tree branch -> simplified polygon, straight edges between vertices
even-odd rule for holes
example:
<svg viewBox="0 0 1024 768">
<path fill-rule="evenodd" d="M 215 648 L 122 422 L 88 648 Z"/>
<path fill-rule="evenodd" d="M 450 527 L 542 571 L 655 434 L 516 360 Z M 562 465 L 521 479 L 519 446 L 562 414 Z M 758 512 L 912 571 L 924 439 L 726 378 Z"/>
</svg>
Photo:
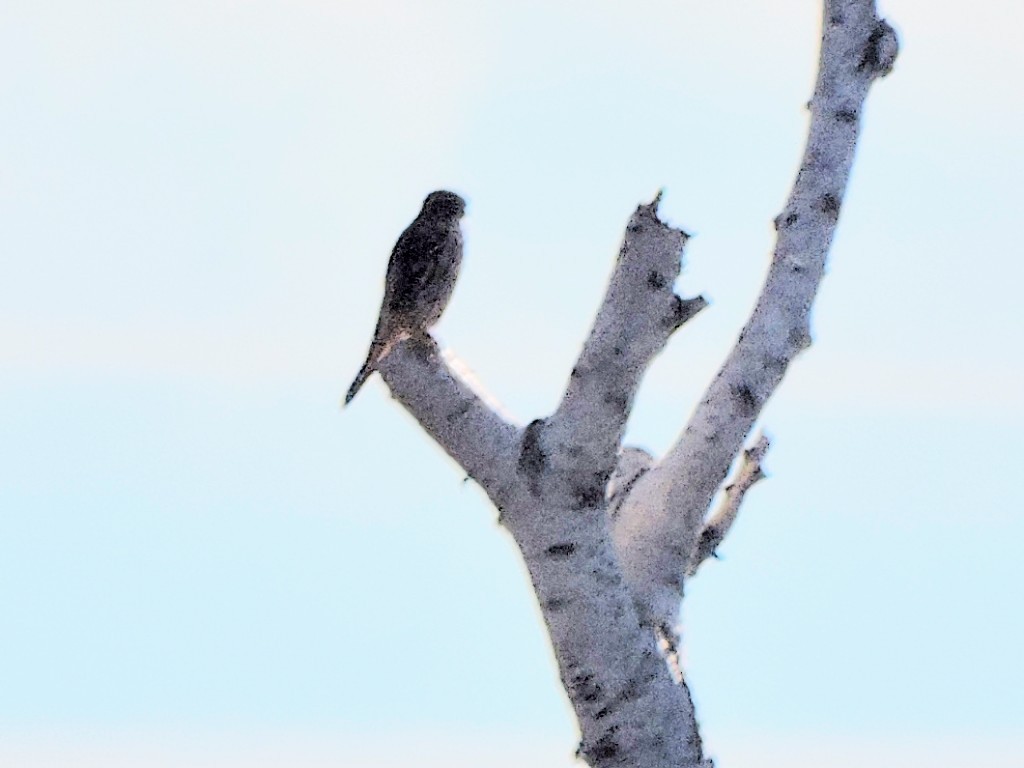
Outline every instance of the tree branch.
<svg viewBox="0 0 1024 768">
<path fill-rule="evenodd" d="M 623 567 L 646 618 L 660 624 L 677 612 L 683 572 L 690 561 L 705 512 L 753 424 L 793 358 L 810 344 L 809 311 L 824 272 L 825 260 L 837 222 L 854 155 L 862 106 L 872 81 L 890 72 L 897 52 L 897 39 L 890 25 L 876 17 L 873 0 L 825 0 L 820 68 L 810 107 L 811 117 L 808 140 L 798 174 L 783 212 L 776 220 L 777 241 L 767 279 L 754 309 L 732 351 L 704 395 L 679 440 L 661 463 L 641 478 L 620 508 L 613 533 L 617 551 L 623 553 Z"/>
<path fill-rule="evenodd" d="M 455 373 L 443 358 L 434 340 L 430 336 L 401 340 L 378 365 L 378 370 L 394 396 L 449 456 L 489 493 L 507 483 L 514 471 L 519 439 L 517 428 L 506 421 Z"/>
<path fill-rule="evenodd" d="M 515 538 L 528 570 L 550 636 L 564 686 L 578 716 L 582 735 L 580 754 L 594 767 L 630 764 L 643 768 L 698 765 L 703 756 L 693 706 L 686 686 L 673 680 L 657 652 L 654 636 L 637 621 L 633 597 L 623 579 L 608 535 L 604 494 L 607 472 L 599 482 L 597 496 L 576 475 L 556 470 L 601 455 L 605 449 L 585 441 L 618 440 L 622 426 L 581 431 L 579 452 L 560 440 L 552 419 L 538 419 L 520 430 L 509 423 L 444 360 L 432 338 L 426 335 L 400 341 L 377 368 L 395 396 L 447 453 L 458 461 L 483 487 L 501 512 L 500 521 Z M 630 339 L 630 302 L 636 301 L 637 250 L 655 250 L 654 241 L 676 233 L 656 219 L 654 203 L 638 210 L 623 247 L 606 310 L 598 318 L 593 336 L 603 343 L 619 334 Z M 629 366 L 612 361 L 613 385 L 630 401 L 642 370 L 671 333 L 686 318 L 677 310 L 671 321 L 657 326 L 658 342 L 647 340 L 629 346 L 629 355 L 607 350 L 611 358 L 628 358 Z M 664 285 L 646 287 L 646 301 L 655 290 L 664 294 L 639 316 L 656 325 L 659 309 L 703 306 L 703 299 L 684 304 Z M 679 246 L 668 251 L 674 264 L 671 280 L 679 273 Z M 585 397 L 602 390 L 596 378 Z M 574 408 L 572 404 L 561 419 L 586 411 Z M 592 361 L 600 344 L 588 344 Z"/>
<path fill-rule="evenodd" d="M 656 199 L 632 215 L 604 300 L 556 412 L 520 430 L 508 422 L 447 365 L 428 335 L 400 342 L 377 366 L 395 397 L 490 496 L 523 555 L 551 639 L 560 674 L 582 730 L 581 756 L 594 768 L 706 766 L 690 694 L 680 676 L 674 681 L 656 651 L 656 636 L 675 655 L 673 628 L 687 566 L 695 568 L 734 521 L 743 493 L 756 481 L 766 442 L 751 450 L 723 507 L 708 521 L 700 548 L 697 541 L 707 507 L 761 409 L 795 355 L 809 344 L 808 312 L 821 278 L 853 157 L 861 108 L 871 81 L 889 71 L 897 51 L 893 29 L 875 17 L 873 0 L 827 0 L 819 74 L 812 101 L 809 139 L 792 193 L 777 221 L 778 240 L 765 286 L 740 338 L 674 447 L 659 465 L 639 449 L 617 450 L 641 375 L 675 329 L 706 305 L 702 298 L 682 300 L 672 292 L 687 235 L 658 220 Z"/>
<path fill-rule="evenodd" d="M 628 222 L 624 238 L 602 305 L 568 382 L 561 404 L 549 420 L 550 433 L 566 463 L 554 470 L 568 475 L 586 473 L 597 477 L 597 494 L 601 496 L 616 462 L 616 454 L 639 382 L 651 361 L 664 346 L 671 334 L 708 304 L 702 296 L 684 300 L 673 292 L 673 285 L 681 271 L 683 250 L 689 235 L 660 221 L 657 214 L 661 193 L 649 204 L 639 206 Z"/>
<path fill-rule="evenodd" d="M 714 554 L 735 521 L 746 492 L 756 483 L 765 477 L 760 464 L 770 445 L 768 438 L 762 434 L 753 447 L 744 451 L 741 465 L 734 480 L 724 490 L 725 495 L 716 511 L 705 523 L 700 535 L 687 571 L 687 576 L 692 576 L 706 559 Z"/>
</svg>

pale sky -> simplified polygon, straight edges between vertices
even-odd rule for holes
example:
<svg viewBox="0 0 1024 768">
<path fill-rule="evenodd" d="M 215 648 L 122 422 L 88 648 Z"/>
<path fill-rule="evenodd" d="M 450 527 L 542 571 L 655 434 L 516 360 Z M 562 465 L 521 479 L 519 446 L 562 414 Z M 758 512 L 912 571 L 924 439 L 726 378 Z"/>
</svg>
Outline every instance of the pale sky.
<svg viewBox="0 0 1024 768">
<path fill-rule="evenodd" d="M 596 309 L 628 215 L 664 187 L 663 216 L 692 233 L 679 291 L 709 296 L 713 305 L 678 334 L 644 379 L 628 440 L 660 453 L 672 443 L 751 308 L 772 246 L 772 224 L 796 171 L 815 68 L 821 7 L 810 0 L 771 3 L 519 1 L 64 2 L 7 0 L 0 10 L 0 765 L 21 768 L 80 766 L 569 768 L 578 738 L 521 561 L 487 501 L 373 379 L 344 413 L 338 402 L 366 353 L 391 245 L 431 189 L 451 188 L 468 198 L 464 271 L 438 334 L 523 424 L 553 408 Z M 1024 749 L 1024 566 L 1018 480 L 1024 422 L 1020 236 L 1024 58 L 1020 4 L 888 0 L 881 8 L 902 35 L 896 70 L 873 88 L 827 276 L 813 315 L 814 346 L 797 360 L 759 422 L 775 442 L 721 558 L 693 580 L 684 610 L 685 660 L 706 743 L 721 768 L 799 768 L 1017 766 Z"/>
</svg>

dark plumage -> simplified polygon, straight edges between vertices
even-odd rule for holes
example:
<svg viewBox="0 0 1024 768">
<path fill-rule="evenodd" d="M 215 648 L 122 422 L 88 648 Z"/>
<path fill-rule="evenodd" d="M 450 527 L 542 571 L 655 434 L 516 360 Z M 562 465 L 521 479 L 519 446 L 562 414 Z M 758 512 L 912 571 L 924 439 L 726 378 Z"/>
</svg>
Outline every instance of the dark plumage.
<svg viewBox="0 0 1024 768">
<path fill-rule="evenodd" d="M 346 394 L 345 405 L 351 401 L 382 358 L 403 338 L 424 333 L 439 320 L 453 292 L 462 255 L 462 239 L 459 223 L 465 208 L 465 201 L 455 193 L 441 190 L 430 193 L 425 199 L 420 213 L 398 239 L 393 249 L 386 273 L 384 296 L 376 330 L 365 362 Z"/>
</svg>

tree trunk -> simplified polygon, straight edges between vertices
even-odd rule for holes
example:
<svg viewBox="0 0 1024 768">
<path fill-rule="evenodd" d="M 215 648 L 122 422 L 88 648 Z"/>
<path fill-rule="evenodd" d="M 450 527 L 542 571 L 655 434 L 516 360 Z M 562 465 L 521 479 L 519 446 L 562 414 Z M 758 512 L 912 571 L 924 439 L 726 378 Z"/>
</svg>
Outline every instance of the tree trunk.
<svg viewBox="0 0 1024 768">
<path fill-rule="evenodd" d="M 455 356 L 441 353 L 427 334 L 399 342 L 377 367 L 395 397 L 488 494 L 523 555 L 551 640 L 562 681 L 582 731 L 579 755 L 593 767 L 694 768 L 707 765 L 690 694 L 676 663 L 676 623 L 685 581 L 713 551 L 735 521 L 744 492 L 761 477 L 760 462 L 769 444 L 763 438 L 748 451 L 718 511 L 708 517 L 708 508 L 761 411 L 795 356 L 810 344 L 808 313 L 819 285 L 852 164 L 862 106 L 872 81 L 890 71 L 898 49 L 894 31 L 876 16 L 873 0 L 825 0 L 819 73 L 810 105 L 809 139 L 790 197 L 776 220 L 777 242 L 764 288 L 735 345 L 671 450 L 659 462 L 640 450 L 621 447 L 624 428 L 643 373 L 674 331 L 707 305 L 703 298 L 682 299 L 673 292 L 687 235 L 657 218 L 658 199 L 638 207 L 629 221 L 607 292 L 556 412 L 520 428 L 506 421 L 483 394 L 458 376 Z"/>
</svg>

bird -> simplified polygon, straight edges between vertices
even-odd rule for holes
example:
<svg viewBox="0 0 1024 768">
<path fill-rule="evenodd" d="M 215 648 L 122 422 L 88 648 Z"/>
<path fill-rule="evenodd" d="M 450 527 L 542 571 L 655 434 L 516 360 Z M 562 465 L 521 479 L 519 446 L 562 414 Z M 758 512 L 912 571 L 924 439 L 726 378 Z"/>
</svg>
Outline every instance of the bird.
<svg viewBox="0 0 1024 768">
<path fill-rule="evenodd" d="M 384 295 L 376 329 L 365 362 L 345 395 L 345 405 L 349 404 L 380 362 L 398 342 L 408 337 L 424 335 L 440 318 L 453 292 L 461 262 L 463 246 L 459 222 L 465 211 L 465 200 L 456 193 L 439 189 L 427 195 L 418 215 L 399 237 L 392 251 L 386 272 Z"/>
</svg>

